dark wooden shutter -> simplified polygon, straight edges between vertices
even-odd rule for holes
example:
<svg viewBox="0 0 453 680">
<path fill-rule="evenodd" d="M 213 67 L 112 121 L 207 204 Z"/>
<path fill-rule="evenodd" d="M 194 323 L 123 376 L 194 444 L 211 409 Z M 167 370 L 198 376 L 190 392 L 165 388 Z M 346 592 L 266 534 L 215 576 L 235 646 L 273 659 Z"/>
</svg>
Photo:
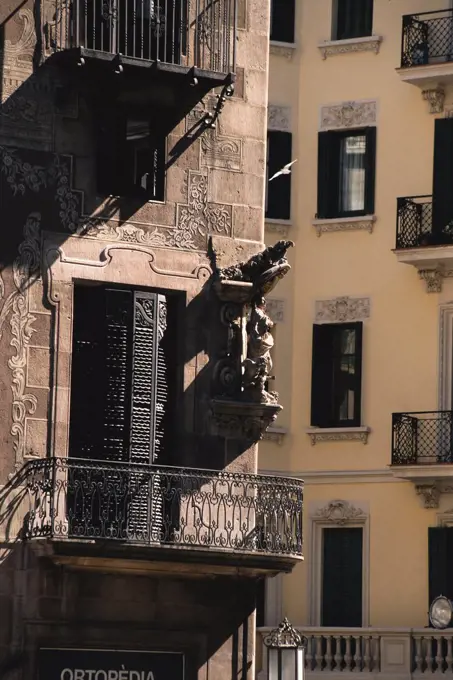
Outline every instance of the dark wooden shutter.
<svg viewBox="0 0 453 680">
<path fill-rule="evenodd" d="M 313 325 L 312 368 L 311 413 L 311 425 L 315 427 L 326 427 L 330 424 L 332 408 L 332 396 L 333 360 L 333 337 L 332 333 L 333 327 L 330 325 Z"/>
<path fill-rule="evenodd" d="M 256 626 L 261 627 L 265 625 L 265 603 L 266 583 L 266 579 L 263 578 L 258 581 L 256 587 Z"/>
<path fill-rule="evenodd" d="M 96 129 L 97 159 L 97 189 L 101 196 L 112 195 L 120 195 L 125 182 L 126 158 L 127 153 L 126 146 L 126 117 L 113 105 L 108 108 L 104 106 L 98 108 L 96 114 L 98 119 Z"/>
<path fill-rule="evenodd" d="M 362 627 L 362 576 L 363 532 L 361 527 L 349 527 L 345 528 L 323 528 L 322 602 L 321 609 L 321 625 L 336 627 Z"/>
<path fill-rule="evenodd" d="M 452 198 L 453 192 L 453 118 L 441 118 L 435 120 L 434 157 L 433 188 L 433 214 L 432 223 L 433 233 L 440 234 L 453 219 L 453 202 Z"/>
<path fill-rule="evenodd" d="M 337 4 L 336 30 L 333 38 L 339 40 L 357 37 L 368 36 L 372 34 L 373 8 L 373 0 L 336 0 Z"/>
<path fill-rule="evenodd" d="M 433 599 L 441 594 L 453 600 L 453 527 L 428 527 L 428 555 L 429 577 L 429 606 Z"/>
<path fill-rule="evenodd" d="M 276 219 L 290 219 L 291 213 L 291 174 L 287 175 L 281 175 L 271 182 L 267 184 L 267 204 L 266 217 Z M 284 166 L 291 161 L 292 147 L 292 136 L 290 132 L 274 131 L 269 131 L 267 140 L 268 144 L 268 178 L 271 177 Z"/>
<path fill-rule="evenodd" d="M 338 210 L 339 174 L 339 153 L 338 136 L 335 132 L 327 131 L 318 134 L 318 177 L 317 200 L 317 217 L 320 219 L 325 219 L 337 216 Z"/>
<path fill-rule="evenodd" d="M 374 214 L 375 206 L 375 177 L 376 155 L 376 127 L 370 127 L 365 129 L 366 143 L 366 152 L 365 165 L 366 169 L 365 190 L 365 211 L 368 216 Z"/>
<path fill-rule="evenodd" d="M 295 0 L 272 0 L 271 17 L 270 40 L 283 42 L 294 43 L 295 12 Z"/>
</svg>

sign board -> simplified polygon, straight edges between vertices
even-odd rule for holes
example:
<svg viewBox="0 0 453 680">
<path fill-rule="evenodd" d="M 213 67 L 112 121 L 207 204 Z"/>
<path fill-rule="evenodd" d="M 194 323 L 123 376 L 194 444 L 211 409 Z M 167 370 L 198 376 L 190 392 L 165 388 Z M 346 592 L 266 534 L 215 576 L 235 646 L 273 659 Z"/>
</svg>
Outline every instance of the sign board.
<svg viewBox="0 0 453 680">
<path fill-rule="evenodd" d="M 184 656 L 180 653 L 109 650 L 74 649 L 59 649 L 41 648 L 39 652 L 38 662 L 39 672 L 39 680 L 184 680 Z"/>
</svg>

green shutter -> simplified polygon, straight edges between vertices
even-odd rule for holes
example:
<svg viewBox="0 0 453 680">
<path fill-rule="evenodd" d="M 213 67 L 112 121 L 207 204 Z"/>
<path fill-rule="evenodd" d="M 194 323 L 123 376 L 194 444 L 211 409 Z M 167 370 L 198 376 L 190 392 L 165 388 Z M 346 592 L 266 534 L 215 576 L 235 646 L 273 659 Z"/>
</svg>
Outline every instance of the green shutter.
<svg viewBox="0 0 453 680">
<path fill-rule="evenodd" d="M 434 598 L 441 594 L 453 600 L 453 527 L 428 527 L 428 557 L 429 579 L 429 606 Z"/>
<path fill-rule="evenodd" d="M 327 528 L 323 529 L 321 625 L 335 627 L 362 627 L 362 587 L 363 533 L 362 528 L 356 527 L 348 527 L 346 528 Z"/>
<path fill-rule="evenodd" d="M 339 177 L 339 135 L 331 131 L 318 133 L 318 175 L 317 198 L 317 218 L 322 219 L 326 219 L 334 217 L 338 215 Z"/>
<path fill-rule="evenodd" d="M 444 230 L 446 226 L 453 220 L 453 203 L 452 199 L 453 187 L 453 118 L 440 118 L 435 120 L 434 156 L 433 179 L 433 210 L 432 223 L 433 233 L 440 235 Z"/>
<path fill-rule="evenodd" d="M 291 215 L 291 174 L 281 175 L 272 181 L 267 183 L 267 200 L 266 217 L 273 219 L 290 219 Z M 290 132 L 273 131 L 269 131 L 267 140 L 268 146 L 268 179 L 290 162 L 292 154 L 292 136 Z"/>
<path fill-rule="evenodd" d="M 311 425 L 315 427 L 326 427 L 330 424 L 332 408 L 332 384 L 333 366 L 332 361 L 333 357 L 332 346 L 332 326 L 327 324 L 321 325 L 314 324 L 313 329 L 312 362 L 311 414 Z"/>
<path fill-rule="evenodd" d="M 376 155 L 376 127 L 369 127 L 365 129 L 366 143 L 366 155 L 365 162 L 366 166 L 365 193 L 365 210 L 366 214 L 370 215 L 374 214 L 375 208 L 375 177 Z"/>
</svg>

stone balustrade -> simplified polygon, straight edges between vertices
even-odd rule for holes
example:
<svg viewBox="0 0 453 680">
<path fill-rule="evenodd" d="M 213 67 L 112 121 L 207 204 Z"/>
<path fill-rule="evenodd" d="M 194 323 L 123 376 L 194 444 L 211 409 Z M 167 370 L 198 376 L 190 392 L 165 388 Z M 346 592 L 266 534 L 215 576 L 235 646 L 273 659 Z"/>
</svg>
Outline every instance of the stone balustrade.
<svg viewBox="0 0 453 680">
<path fill-rule="evenodd" d="M 297 627 L 298 632 L 306 638 L 305 649 L 305 666 L 306 674 L 313 678 L 319 675 L 333 677 L 340 673 L 342 677 L 351 673 L 363 673 L 370 677 L 385 676 L 394 680 L 408 680 L 416 676 L 443 675 L 453 676 L 453 629 L 439 630 L 428 628 L 419 629 L 375 628 L 351 628 Z M 267 680 L 267 653 L 263 644 L 263 658 L 261 671 L 257 675 L 258 680 Z M 273 628 L 266 627 L 258 629 L 259 636 L 265 637 Z"/>
</svg>

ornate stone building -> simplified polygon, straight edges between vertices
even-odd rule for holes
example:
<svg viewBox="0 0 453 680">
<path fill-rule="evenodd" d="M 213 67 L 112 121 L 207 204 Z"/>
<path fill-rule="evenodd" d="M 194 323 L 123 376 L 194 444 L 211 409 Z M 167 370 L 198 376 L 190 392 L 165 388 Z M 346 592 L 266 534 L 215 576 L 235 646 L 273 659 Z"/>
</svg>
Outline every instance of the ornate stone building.
<svg viewBox="0 0 453 680">
<path fill-rule="evenodd" d="M 1 217 L 0 324 L 0 677 L 9 679 L 144 678 L 182 680 L 253 678 L 255 671 L 254 623 L 257 593 L 264 576 L 289 570 L 301 557 L 301 482 L 257 475 L 257 443 L 282 407 L 270 386 L 273 305 L 267 312 L 264 298 L 290 268 L 286 258 L 289 241 L 263 251 L 269 6 L 244 0 L 180 0 L 6 0 L 0 8 L 0 213 Z"/>
</svg>

